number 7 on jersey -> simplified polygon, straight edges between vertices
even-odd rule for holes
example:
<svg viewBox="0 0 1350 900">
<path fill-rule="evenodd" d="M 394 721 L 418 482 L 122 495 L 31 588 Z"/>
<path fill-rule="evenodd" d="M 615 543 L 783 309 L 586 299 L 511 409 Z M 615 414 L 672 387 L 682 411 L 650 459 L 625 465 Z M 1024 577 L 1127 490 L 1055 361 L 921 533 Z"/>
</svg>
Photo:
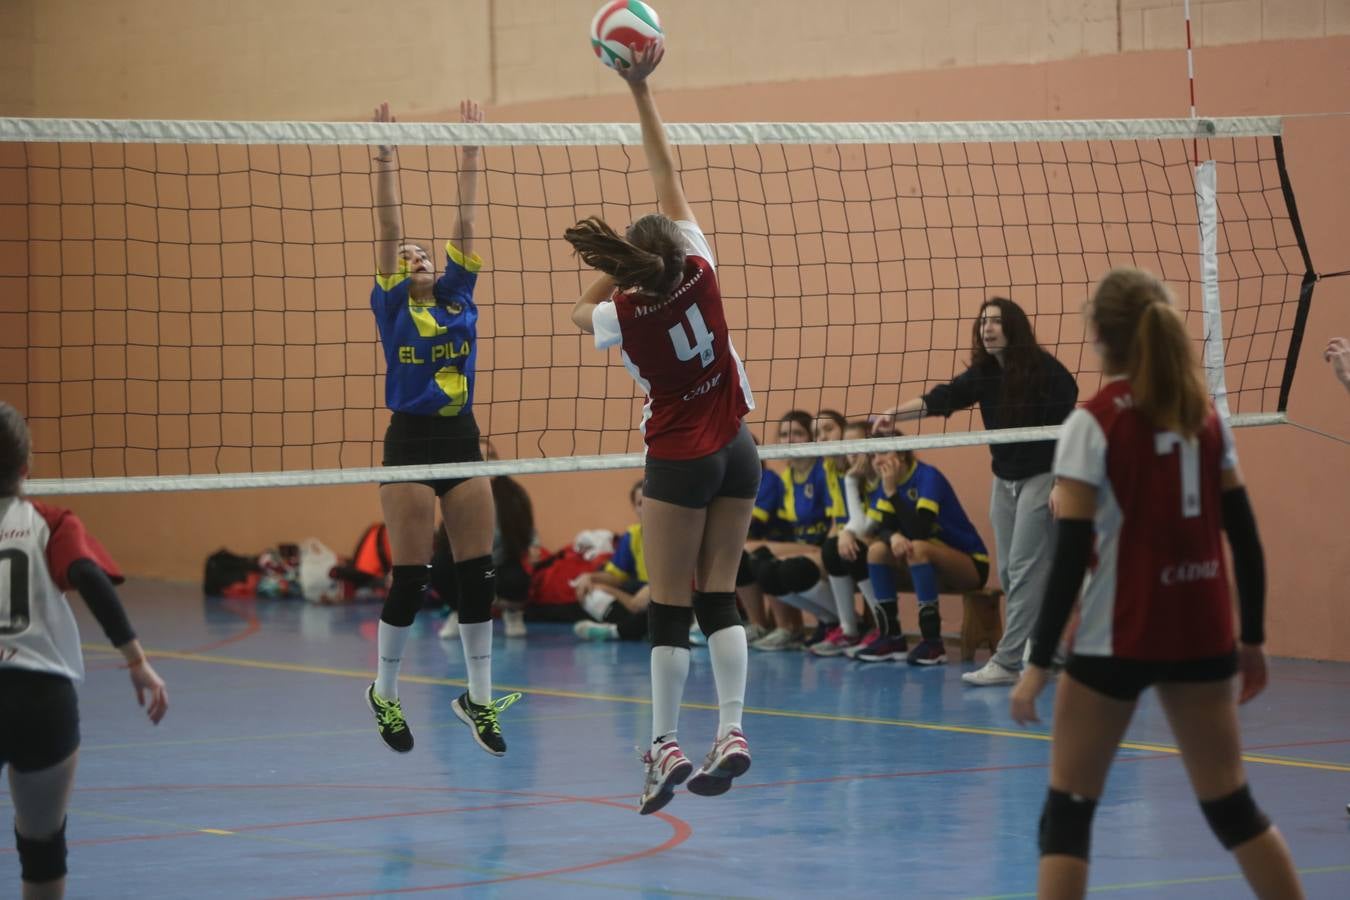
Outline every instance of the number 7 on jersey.
<svg viewBox="0 0 1350 900">
<path fill-rule="evenodd" d="M 1175 432 L 1158 432 L 1155 437 L 1155 450 L 1158 456 L 1171 455 L 1175 449 L 1179 454 L 1183 518 L 1192 518 L 1201 515 L 1200 480 L 1200 460 L 1198 442 L 1194 439 L 1187 440 Z"/>
</svg>

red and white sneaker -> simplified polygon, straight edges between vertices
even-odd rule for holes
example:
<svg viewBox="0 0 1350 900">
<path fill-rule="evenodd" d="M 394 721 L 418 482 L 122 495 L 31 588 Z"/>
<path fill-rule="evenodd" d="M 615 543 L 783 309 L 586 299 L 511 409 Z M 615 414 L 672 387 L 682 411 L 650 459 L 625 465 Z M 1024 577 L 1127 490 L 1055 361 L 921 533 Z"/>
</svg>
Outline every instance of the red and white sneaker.
<svg viewBox="0 0 1350 900">
<path fill-rule="evenodd" d="M 824 640 L 812 645 L 808 649 L 811 654 L 822 657 L 832 657 L 844 654 L 851 647 L 859 642 L 859 636 L 846 634 L 841 627 L 836 626 L 826 636 Z"/>
<path fill-rule="evenodd" d="M 882 636 L 878 630 L 874 629 L 867 633 L 854 644 L 844 649 L 842 654 L 851 659 L 856 659 L 859 654 Z"/>
<path fill-rule="evenodd" d="M 742 775 L 751 767 L 751 757 L 747 741 L 739 728 L 732 728 L 727 735 L 716 742 L 697 772 L 689 781 L 687 789 L 691 793 L 703 796 L 716 796 L 729 791 L 733 779 Z"/>
<path fill-rule="evenodd" d="M 650 747 L 642 758 L 646 768 L 644 786 L 640 801 L 640 814 L 647 815 L 658 811 L 670 802 L 673 797 L 675 787 L 685 782 L 693 771 L 693 765 L 682 752 L 676 741 L 670 740 Z"/>
</svg>

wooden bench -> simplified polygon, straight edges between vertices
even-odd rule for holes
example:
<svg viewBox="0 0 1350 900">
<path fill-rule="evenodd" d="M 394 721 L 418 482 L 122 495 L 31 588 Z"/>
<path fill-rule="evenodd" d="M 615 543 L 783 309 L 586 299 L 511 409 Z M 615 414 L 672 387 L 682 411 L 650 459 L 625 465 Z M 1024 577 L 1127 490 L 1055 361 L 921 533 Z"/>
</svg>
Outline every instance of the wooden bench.
<svg viewBox="0 0 1350 900">
<path fill-rule="evenodd" d="M 996 649 L 1003 635 L 1003 620 L 1001 610 L 1002 590 L 997 588 L 987 588 L 963 593 L 963 617 L 960 635 L 961 657 L 968 662 L 980 646 L 987 646 L 992 654 Z"/>
</svg>

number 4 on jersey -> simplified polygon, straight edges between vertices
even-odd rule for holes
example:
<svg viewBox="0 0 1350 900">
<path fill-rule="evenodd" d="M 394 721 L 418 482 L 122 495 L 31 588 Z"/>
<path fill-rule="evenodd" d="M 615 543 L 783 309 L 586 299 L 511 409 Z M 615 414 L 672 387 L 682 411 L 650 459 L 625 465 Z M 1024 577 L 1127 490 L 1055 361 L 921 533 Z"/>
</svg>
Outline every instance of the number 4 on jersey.
<svg viewBox="0 0 1350 900">
<path fill-rule="evenodd" d="M 668 331 L 678 359 L 684 362 L 699 356 L 702 367 L 708 367 L 714 360 L 713 335 L 708 329 L 697 305 L 691 305 L 686 312 L 694 340 L 691 342 L 682 323 L 677 322 Z"/>
</svg>

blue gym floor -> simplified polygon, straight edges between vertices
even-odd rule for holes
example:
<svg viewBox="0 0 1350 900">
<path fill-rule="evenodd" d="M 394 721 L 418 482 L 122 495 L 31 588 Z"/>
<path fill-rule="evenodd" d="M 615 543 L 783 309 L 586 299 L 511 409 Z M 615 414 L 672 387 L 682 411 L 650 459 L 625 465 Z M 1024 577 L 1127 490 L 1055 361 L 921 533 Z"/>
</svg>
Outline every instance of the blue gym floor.
<svg viewBox="0 0 1350 900">
<path fill-rule="evenodd" d="M 565 626 L 531 625 L 528 639 L 496 640 L 494 666 L 498 689 L 526 693 L 502 718 L 510 752 L 500 760 L 479 751 L 449 705 L 462 689 L 461 645 L 436 639 L 439 616 L 421 614 L 403 669 L 402 699 L 418 745 L 410 755 L 396 756 L 379 741 L 361 694 L 375 666 L 375 607 L 322 608 L 291 601 L 203 601 L 192 586 L 139 581 L 122 591 L 134 623 L 169 686 L 171 710 L 160 728 L 148 725 L 93 623 L 79 607 L 90 672 L 81 694 L 83 747 L 69 821 L 71 898 L 289 898 L 464 894 L 486 897 L 683 897 L 890 896 L 983 898 L 1035 896 L 1035 827 L 1046 784 L 1049 748 L 1044 731 L 1021 731 L 1007 719 L 1007 688 L 965 689 L 957 662 L 934 670 L 752 652 L 745 724 L 755 758 L 751 771 L 720 799 L 680 794 L 661 814 L 644 818 L 634 812 L 642 776 L 637 749 L 649 738 L 645 645 L 580 643 Z M 1267 692 L 1242 711 L 1249 770 L 1256 796 L 1285 833 L 1311 898 L 1350 898 L 1350 665 L 1276 660 Z M 1092 890 L 1126 898 L 1248 896 L 1231 859 L 1212 838 L 1194 801 L 1159 708 L 1147 696 L 1114 768 L 1096 820 Z M 715 698 L 705 649 L 696 648 L 679 736 L 690 758 L 701 758 L 716 728 Z M 17 858 L 0 848 L 0 896 L 17 896 Z"/>
</svg>

